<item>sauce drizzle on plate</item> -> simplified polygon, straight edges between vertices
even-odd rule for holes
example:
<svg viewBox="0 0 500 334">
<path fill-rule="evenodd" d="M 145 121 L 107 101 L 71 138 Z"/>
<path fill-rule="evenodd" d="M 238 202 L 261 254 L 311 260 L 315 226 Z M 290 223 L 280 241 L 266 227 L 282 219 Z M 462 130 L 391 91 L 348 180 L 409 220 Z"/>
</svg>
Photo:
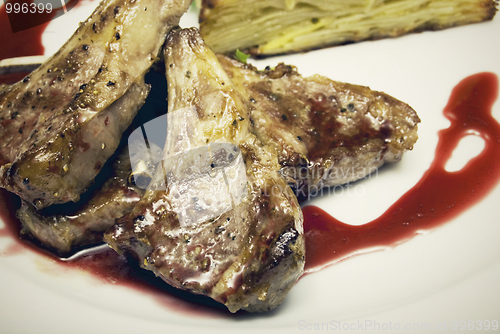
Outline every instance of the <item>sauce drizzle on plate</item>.
<svg viewBox="0 0 500 334">
<path fill-rule="evenodd" d="M 35 14 L 19 14 L 19 20 L 24 20 L 28 19 L 30 28 L 13 33 L 5 5 L 0 7 L 0 41 L 4 42 L 8 41 L 7 46 L 0 47 L 0 60 L 8 58 L 30 56 L 39 55 L 43 55 L 45 50 L 42 43 L 42 35 L 52 19 L 62 14 L 61 10 L 58 8 L 49 12 L 44 10 Z M 78 4 L 79 0 L 70 0 L 66 5 L 66 10 L 73 8 Z M 16 1 L 10 1 L 11 4 L 16 3 L 26 3 L 31 4 L 36 3 L 32 0 Z"/>
<path fill-rule="evenodd" d="M 312 206 L 303 207 L 306 240 L 306 273 L 310 273 L 347 258 L 365 251 L 395 246 L 412 238 L 420 231 L 431 230 L 460 214 L 486 196 L 496 185 L 500 178 L 500 125 L 492 116 L 492 107 L 498 95 L 498 79 L 495 74 L 486 72 L 470 76 L 461 81 L 453 90 L 447 105 L 443 112 L 445 116 L 451 123 L 450 127 L 440 131 L 434 159 L 430 167 L 416 185 L 407 192 L 380 217 L 361 226 L 355 226 L 344 224 L 319 208 Z M 481 137 L 485 143 L 485 147 L 479 155 L 472 159 L 460 171 L 450 172 L 445 170 L 446 164 L 461 139 L 473 133 Z"/>
<path fill-rule="evenodd" d="M 414 237 L 418 231 L 433 229 L 458 215 L 487 195 L 496 185 L 500 178 L 500 125 L 491 115 L 492 106 L 498 96 L 498 77 L 492 73 L 479 73 L 466 78 L 455 87 L 443 114 L 452 122 L 450 127 L 440 131 L 434 161 L 419 182 L 387 210 L 382 216 L 362 226 L 353 226 L 342 223 L 317 207 L 307 206 L 303 208 L 306 239 L 306 273 L 310 273 L 362 252 L 379 248 L 393 247 Z M 160 291 L 165 299 L 160 301 L 178 310 L 181 299 L 171 296 L 175 291 L 136 268 L 130 268 L 124 258 L 109 250 L 99 252 L 90 251 L 71 261 L 60 260 L 59 264 L 89 271 L 104 281 L 148 291 L 157 296 Z M 8 57 L 38 55 L 44 52 L 41 37 L 47 23 L 18 33 L 12 38 L 5 8 L 0 7 L 0 40 L 10 39 L 10 48 L 0 48 L 0 60 Z M 485 149 L 458 172 L 445 171 L 445 165 L 460 140 L 464 137 L 470 135 L 472 131 L 485 141 Z M 7 225 L 0 229 L 0 237 L 10 236 L 19 241 L 20 224 L 14 216 L 20 201 L 0 188 L 0 219 Z M 181 311 L 199 315 L 204 312 L 209 316 L 226 316 L 227 311 L 205 300 L 201 302 L 211 305 L 210 310 L 199 307 L 200 299 L 193 303 L 187 302 Z M 23 241 L 22 245 L 45 254 L 49 254 L 28 241 Z M 0 77 L 11 84 L 22 77 Z M 183 299 L 191 296 L 182 295 Z"/>
</svg>

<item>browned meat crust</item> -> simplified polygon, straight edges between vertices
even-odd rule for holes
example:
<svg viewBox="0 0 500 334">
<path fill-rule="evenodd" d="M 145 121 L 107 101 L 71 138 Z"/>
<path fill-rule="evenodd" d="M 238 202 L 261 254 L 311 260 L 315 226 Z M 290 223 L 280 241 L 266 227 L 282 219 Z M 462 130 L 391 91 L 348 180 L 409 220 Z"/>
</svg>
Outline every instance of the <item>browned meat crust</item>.
<svg viewBox="0 0 500 334">
<path fill-rule="evenodd" d="M 312 193 L 317 193 L 320 187 L 339 185 L 363 178 L 386 162 L 398 161 L 406 150 L 411 150 L 417 139 L 417 125 L 420 121 L 414 110 L 404 103 L 384 93 L 373 91 L 366 87 L 337 82 L 318 75 L 304 79 L 293 66 L 280 64 L 274 69 L 259 71 L 254 67 L 225 56 L 219 55 L 218 59 L 238 90 L 251 105 L 251 116 L 254 127 L 254 132 L 262 142 L 275 148 L 279 162 L 282 167 L 281 171 L 301 199 Z"/>
<path fill-rule="evenodd" d="M 9 87 L 3 87 L 0 97 L 0 186 L 18 195 L 39 209 L 53 204 L 77 201 L 80 195 L 91 183 L 106 161 L 116 150 L 123 131 L 127 128 L 148 94 L 149 88 L 143 84 L 144 75 L 153 63 L 168 31 L 178 24 L 180 17 L 188 8 L 190 0 L 106 0 L 101 3 L 94 12 L 54 56 L 23 80 Z"/>
<path fill-rule="evenodd" d="M 129 181 L 129 177 L 132 171 L 127 146 L 113 163 L 112 173 L 100 188 L 94 191 L 89 201 L 84 203 L 77 209 L 69 213 L 60 214 L 44 213 L 35 210 L 33 206 L 23 200 L 21 208 L 16 213 L 23 226 L 21 233 L 35 238 L 44 246 L 56 251 L 59 255 L 66 256 L 79 247 L 100 243 L 103 241 L 103 233 L 109 229 L 115 222 L 115 220 L 130 212 L 145 192 Z"/>
<path fill-rule="evenodd" d="M 279 173 L 279 164 L 272 148 L 264 145 L 250 132 L 251 126 L 248 107 L 218 63 L 217 58 L 205 44 L 196 29 L 175 31 L 168 36 L 165 54 L 168 87 L 169 113 L 194 107 L 196 115 L 187 120 L 191 125 L 187 137 L 179 137 L 179 142 L 190 142 L 190 146 L 224 142 L 236 145 L 241 151 L 246 168 L 248 194 L 243 201 L 232 209 L 210 220 L 183 227 L 179 220 L 179 213 L 173 209 L 176 202 L 172 183 L 168 183 L 165 191 L 160 188 L 165 176 L 162 171 L 156 175 L 155 182 L 131 213 L 122 218 L 104 237 L 114 250 L 133 254 L 144 268 L 152 271 L 170 285 L 199 294 L 206 295 L 226 305 L 231 312 L 243 309 L 249 311 L 266 311 L 278 306 L 303 272 L 304 260 L 304 242 L 301 210 L 293 193 Z M 174 149 L 176 144 L 167 142 L 166 153 Z M 216 201 L 220 194 L 213 192 L 209 197 Z M 171 125 L 175 127 L 187 126 L 183 123 Z M 188 165 L 195 161 L 180 161 Z M 193 201 L 199 200 L 198 195 Z"/>
</svg>

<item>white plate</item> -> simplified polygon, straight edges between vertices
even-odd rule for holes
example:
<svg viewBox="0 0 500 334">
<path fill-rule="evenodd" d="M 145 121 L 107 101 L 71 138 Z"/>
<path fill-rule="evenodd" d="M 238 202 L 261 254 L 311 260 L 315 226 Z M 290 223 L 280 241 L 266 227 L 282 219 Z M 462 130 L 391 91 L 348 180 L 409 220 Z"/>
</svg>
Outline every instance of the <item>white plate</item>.
<svg viewBox="0 0 500 334">
<path fill-rule="evenodd" d="M 82 271 L 64 268 L 53 261 L 27 250 L 14 254 L 0 256 L 0 327 L 2 333 L 73 333 L 136 332 L 149 333 L 154 331 L 191 333 L 252 332 L 259 330 L 271 333 L 297 333 L 315 331 L 364 333 L 369 332 L 415 332 L 436 333 L 461 331 L 452 327 L 452 321 L 473 321 L 477 329 L 478 321 L 500 320 L 500 242 L 499 205 L 500 185 L 496 187 L 485 199 L 452 221 L 432 232 L 415 238 L 393 249 L 355 257 L 301 279 L 280 308 L 269 314 L 216 318 L 178 312 L 175 305 L 168 306 L 157 297 L 121 286 L 103 283 Z M 500 18 L 494 21 L 436 32 L 429 32 L 373 42 L 368 42 L 252 62 L 260 68 L 283 61 L 297 66 L 303 75 L 321 74 L 336 80 L 366 85 L 385 92 L 411 105 L 423 120 L 419 128 L 419 139 L 413 151 L 406 154 L 400 163 L 359 184 L 363 187 L 363 196 L 346 194 L 315 199 L 314 203 L 346 223 L 361 224 L 377 217 L 418 181 L 433 159 L 438 130 L 447 127 L 448 122 L 441 113 L 453 87 L 466 76 L 486 70 L 500 75 Z M 52 54 L 70 36 L 77 23 L 88 16 L 97 2 L 82 2 L 82 6 L 51 22 L 43 36 L 46 54 Z M 455 154 L 459 157 L 474 156 L 482 143 L 474 142 Z M 196 14 L 190 13 L 181 21 L 184 27 L 197 23 Z M 14 241 L 0 237 L 0 250 L 6 250 Z M 494 106 L 494 116 L 500 120 L 500 105 L 498 101 Z M 1 47 L 8 47 L 8 41 L 1 41 Z"/>
</svg>

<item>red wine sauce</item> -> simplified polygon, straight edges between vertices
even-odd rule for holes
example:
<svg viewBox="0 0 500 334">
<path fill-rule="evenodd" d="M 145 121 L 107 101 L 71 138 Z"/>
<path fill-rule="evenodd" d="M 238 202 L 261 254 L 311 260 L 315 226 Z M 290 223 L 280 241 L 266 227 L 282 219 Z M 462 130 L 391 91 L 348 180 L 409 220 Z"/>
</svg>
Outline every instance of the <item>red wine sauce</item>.
<svg viewBox="0 0 500 334">
<path fill-rule="evenodd" d="M 5 4 L 0 9 L 0 60 L 8 58 L 39 55 L 44 55 L 44 48 L 42 44 L 42 34 L 50 22 L 56 15 L 59 10 L 53 10 L 49 13 L 46 11 L 29 16 L 30 25 L 36 25 L 34 27 L 14 33 L 12 30 L 9 19 L 7 14 Z M 78 0 L 72 0 L 66 4 L 67 10 L 74 7 L 78 4 Z M 14 2 L 23 3 L 33 3 L 33 0 L 23 1 L 19 1 L 11 1 L 12 5 Z M 21 16 L 19 20 L 24 19 Z"/>
<path fill-rule="evenodd" d="M 0 75 L 0 84 L 11 84 L 16 83 L 16 82 L 21 80 L 27 76 L 30 72 L 18 72 L 14 73 L 11 73 Z"/>
<path fill-rule="evenodd" d="M 0 7 L 0 39 L 2 42 L 2 46 L 0 49 L 0 60 L 8 58 L 17 57 L 39 55 L 44 55 L 44 48 L 42 44 L 42 33 L 50 22 L 44 23 L 29 29 L 13 33 L 12 30 L 5 6 Z M 56 15 L 56 10 L 49 14 L 47 13 L 41 14 L 41 18 L 46 19 L 42 16 L 48 16 L 49 20 Z"/>
<path fill-rule="evenodd" d="M 6 224 L 0 230 L 0 237 L 9 237 L 14 241 L 4 249 L 0 249 L 0 256 L 9 256 L 16 255 L 25 251 L 32 251 L 52 259 L 66 268 L 73 268 L 77 270 L 84 270 L 92 274 L 99 280 L 105 284 L 114 284 L 131 288 L 149 294 L 170 311 L 175 311 L 188 315 L 199 317 L 218 318 L 231 316 L 229 311 L 222 305 L 207 297 L 198 296 L 170 287 L 153 274 L 138 267 L 135 261 L 130 261 L 125 257 L 106 247 L 98 247 L 82 251 L 69 260 L 59 258 L 39 244 L 28 238 L 20 237 L 21 224 L 14 214 L 20 206 L 20 198 L 0 188 L 0 220 Z"/>
<path fill-rule="evenodd" d="M 311 272 L 372 247 L 384 247 L 397 245 L 413 237 L 420 230 L 429 230 L 456 216 L 485 196 L 498 182 L 500 175 L 500 125 L 491 115 L 491 107 L 497 96 L 498 90 L 498 83 L 496 75 L 491 73 L 481 73 L 466 78 L 456 86 L 444 111 L 445 116 L 451 121 L 451 127 L 439 132 L 439 141 L 433 163 L 416 186 L 404 195 L 379 218 L 362 226 L 352 226 L 342 223 L 316 207 L 308 206 L 303 209 L 305 221 L 306 241 L 306 271 Z M 170 309 L 193 315 L 215 317 L 228 316 L 228 311 L 219 304 L 205 297 L 196 296 L 170 287 L 150 273 L 140 269 L 132 262 L 108 249 L 104 251 L 88 251 L 72 261 L 59 260 L 60 264 L 91 272 L 104 282 L 123 285 L 150 292 L 152 296 Z M 460 139 L 467 135 L 472 130 L 476 131 L 485 141 L 485 148 L 481 154 L 469 162 L 461 171 L 450 173 L 443 168 Z M 14 214 L 20 204 L 18 197 L 0 189 L 0 219 L 7 225 L 0 229 L 0 237 L 9 236 L 19 241 L 20 224 Z M 53 256 L 29 240 L 24 239 L 17 244 L 46 255 Z M 20 252 L 20 248 L 13 245 L 7 250 L 2 250 L 2 256 Z"/>
<path fill-rule="evenodd" d="M 443 114 L 451 121 L 450 127 L 439 132 L 439 140 L 431 166 L 415 186 L 406 193 L 380 217 L 364 225 L 356 226 L 344 224 L 317 207 L 309 206 L 303 208 L 306 240 L 306 273 L 312 272 L 351 256 L 372 248 L 392 247 L 414 237 L 418 231 L 433 229 L 458 215 L 479 201 L 495 187 L 500 177 L 500 125 L 491 115 L 493 104 L 498 96 L 498 77 L 492 73 L 479 73 L 466 78 L 455 87 Z M 470 134 L 472 130 L 486 142 L 484 150 L 459 171 L 449 172 L 445 170 L 445 165 L 461 139 Z"/>
</svg>

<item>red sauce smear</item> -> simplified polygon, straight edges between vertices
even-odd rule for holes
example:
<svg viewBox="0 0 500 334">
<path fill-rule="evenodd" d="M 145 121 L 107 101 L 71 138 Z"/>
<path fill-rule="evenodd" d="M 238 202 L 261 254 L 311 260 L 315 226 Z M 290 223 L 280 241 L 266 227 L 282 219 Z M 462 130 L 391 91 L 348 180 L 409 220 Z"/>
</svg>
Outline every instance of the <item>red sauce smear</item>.
<svg viewBox="0 0 500 334">
<path fill-rule="evenodd" d="M 168 309 L 168 311 L 173 311 L 194 317 L 215 318 L 222 318 L 232 316 L 225 306 L 214 301 L 210 298 L 203 296 L 194 295 L 188 292 L 176 289 L 166 284 L 160 278 L 156 277 L 153 273 L 140 268 L 134 260 L 129 261 L 125 256 L 117 254 L 114 250 L 108 248 L 103 250 L 92 251 L 73 260 L 63 263 L 67 266 L 90 272 L 100 279 L 105 284 L 116 284 L 135 289 L 152 296 L 155 300 Z"/>
<path fill-rule="evenodd" d="M 29 24 L 32 28 L 19 31 L 14 33 L 6 9 L 5 5 L 0 7 L 0 39 L 1 43 L 0 52 L 0 60 L 7 58 L 40 55 L 44 55 L 44 48 L 42 44 L 42 35 L 51 20 L 55 18 L 59 10 L 52 10 L 50 14 L 45 11 L 33 15 L 27 14 L 19 14 L 20 18 L 14 18 L 14 21 L 22 25 Z M 78 0 L 71 0 L 66 5 L 67 12 L 78 4 Z M 33 0 L 12 0 L 8 2 L 12 4 L 17 3 L 33 3 Z"/>
<path fill-rule="evenodd" d="M 11 73 L 0 75 L 0 84 L 11 84 L 16 83 L 16 82 L 21 80 L 29 74 L 31 72 L 18 72 L 14 73 Z"/>
<path fill-rule="evenodd" d="M 439 140 L 433 162 L 420 181 L 381 216 L 375 220 L 362 226 L 353 226 L 342 223 L 320 209 L 312 206 L 303 207 L 306 241 L 306 271 L 311 272 L 374 247 L 392 247 L 414 237 L 418 231 L 432 229 L 455 217 L 487 195 L 500 180 L 500 124 L 491 116 L 491 108 L 498 95 L 498 79 L 494 73 L 481 73 L 466 78 L 456 86 L 444 111 L 444 115 L 451 121 L 451 126 L 439 132 Z M 89 252 L 70 262 L 59 260 L 59 264 L 90 272 L 107 284 L 118 284 L 134 288 L 148 293 L 169 309 L 192 315 L 214 317 L 234 317 L 221 305 L 205 297 L 193 295 L 170 287 L 152 274 L 138 268 L 136 264 L 130 263 L 123 257 L 110 250 L 100 252 Z M 461 138 L 470 134 L 471 129 L 475 131 L 485 140 L 485 149 L 459 172 L 446 172 L 445 165 Z M 6 225 L 0 232 L 0 237 L 10 236 L 15 240 L 19 240 L 20 223 L 15 216 L 15 212 L 21 203 L 17 197 L 0 188 L 0 218 Z M 21 245 L 54 258 L 54 256 L 28 240 L 23 239 Z M 11 251 L 2 251 L 3 255 L 16 254 L 21 251 L 15 247 L 10 247 Z M 238 317 L 252 317 L 242 312 Z"/>
<path fill-rule="evenodd" d="M 312 272 L 368 249 L 395 246 L 415 236 L 418 231 L 433 229 L 460 214 L 486 196 L 496 185 L 500 177 L 500 125 L 492 116 L 492 107 L 498 95 L 498 77 L 492 73 L 480 73 L 465 78 L 454 88 L 448 103 L 444 110 L 444 114 L 451 122 L 450 127 L 439 132 L 439 140 L 431 166 L 415 186 L 406 193 L 380 217 L 366 224 L 359 226 L 346 225 L 317 207 L 309 206 L 303 208 L 306 240 L 306 273 Z M 449 172 L 445 170 L 446 164 L 460 140 L 472 132 L 476 132 L 485 142 L 484 150 L 459 171 Z"/>
<path fill-rule="evenodd" d="M 141 269 L 135 261 L 130 261 L 124 256 L 118 254 L 110 248 L 94 248 L 78 253 L 79 257 L 69 260 L 60 258 L 33 240 L 20 236 L 21 224 L 15 214 L 21 204 L 19 197 L 0 188 L 0 220 L 6 224 L 0 230 L 0 237 L 9 237 L 14 241 L 4 249 L 0 249 L 0 256 L 12 256 L 22 254 L 28 251 L 33 251 L 43 256 L 49 257 L 66 269 L 84 270 L 92 274 L 104 284 L 113 284 L 127 287 L 148 294 L 162 305 L 169 311 L 173 311 L 195 317 L 216 318 L 235 317 L 223 305 L 214 301 L 210 298 L 203 296 L 198 296 L 169 286 L 151 272 Z M 237 317 L 247 317 L 251 316 L 241 312 Z"/>
</svg>

